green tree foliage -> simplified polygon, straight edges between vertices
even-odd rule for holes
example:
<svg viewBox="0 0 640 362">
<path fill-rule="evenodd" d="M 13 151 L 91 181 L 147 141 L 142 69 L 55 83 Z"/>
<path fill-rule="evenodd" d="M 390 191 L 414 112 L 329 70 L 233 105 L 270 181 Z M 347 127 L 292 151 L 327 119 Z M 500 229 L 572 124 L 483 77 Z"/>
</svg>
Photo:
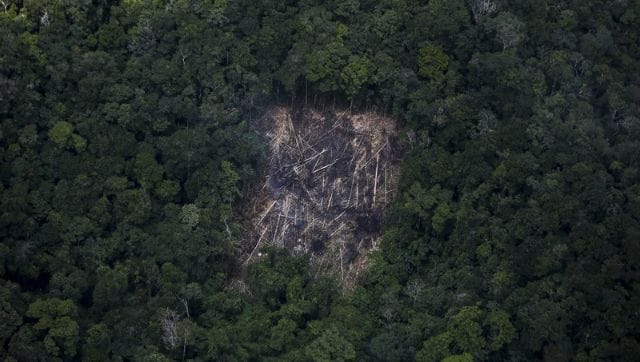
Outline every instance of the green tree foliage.
<svg viewBox="0 0 640 362">
<path fill-rule="evenodd" d="M 524 24 L 516 17 L 512 14 L 507 12 L 502 12 L 493 19 L 496 33 L 496 38 L 500 43 L 504 50 L 518 46 L 523 41 L 524 35 Z"/>
<path fill-rule="evenodd" d="M 366 58 L 362 58 L 357 56 L 351 56 L 346 66 L 342 70 L 339 77 L 342 88 L 349 97 L 352 97 L 359 93 L 361 88 L 369 78 L 369 73 L 372 66 L 370 62 Z"/>
<path fill-rule="evenodd" d="M 27 308 L 26 316 L 36 319 L 37 321 L 32 328 L 45 334 L 43 339 L 45 348 L 48 353 L 51 357 L 60 357 L 71 358 L 75 356 L 77 352 L 77 345 L 79 338 L 79 326 L 73 318 L 76 312 L 73 303 L 69 300 L 62 300 L 55 298 L 37 300 Z"/>
<path fill-rule="evenodd" d="M 48 134 L 51 140 L 58 145 L 64 146 L 71 137 L 73 133 L 73 128 L 71 124 L 67 122 L 61 121 L 55 124 L 49 131 Z"/>
<path fill-rule="evenodd" d="M 305 348 L 305 355 L 309 360 L 321 362 L 330 361 L 347 361 L 354 360 L 356 356 L 354 348 L 349 342 L 344 340 L 335 326 L 331 326 L 328 328 L 321 330 L 315 326 L 311 326 L 311 333 L 318 336 Z"/>
<path fill-rule="evenodd" d="M 418 56 L 418 74 L 423 77 L 430 79 L 439 84 L 444 78 L 444 74 L 446 71 L 448 64 L 448 57 L 442 50 L 442 49 L 432 44 L 428 44 L 420 49 Z"/>
</svg>

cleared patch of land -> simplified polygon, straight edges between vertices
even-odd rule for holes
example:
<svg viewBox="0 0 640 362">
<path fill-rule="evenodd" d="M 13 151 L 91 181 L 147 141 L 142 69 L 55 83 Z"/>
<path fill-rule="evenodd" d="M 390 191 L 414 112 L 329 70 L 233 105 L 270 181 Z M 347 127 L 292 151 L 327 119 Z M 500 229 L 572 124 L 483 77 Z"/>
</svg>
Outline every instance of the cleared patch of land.
<svg viewBox="0 0 640 362">
<path fill-rule="evenodd" d="M 398 176 L 396 149 L 396 129 L 394 121 L 373 113 L 353 114 L 346 112 L 320 112 L 307 108 L 294 110 L 286 107 L 272 107 L 256 125 L 255 129 L 265 137 L 269 145 L 268 162 L 264 182 L 251 206 L 252 221 L 254 232 L 244 263 L 248 263 L 263 255 L 260 251 L 265 246 L 285 247 L 296 253 L 309 253 L 313 273 L 330 273 L 336 275 L 347 289 L 354 284 L 370 250 L 375 249 L 381 232 L 381 220 L 383 211 L 393 198 Z"/>
</svg>

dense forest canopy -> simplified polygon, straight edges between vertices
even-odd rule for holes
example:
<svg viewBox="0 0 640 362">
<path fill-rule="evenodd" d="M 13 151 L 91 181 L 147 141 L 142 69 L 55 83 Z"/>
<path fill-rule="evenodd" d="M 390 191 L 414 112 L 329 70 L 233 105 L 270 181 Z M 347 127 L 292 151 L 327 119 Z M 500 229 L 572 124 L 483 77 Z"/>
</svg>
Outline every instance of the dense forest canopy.
<svg viewBox="0 0 640 362">
<path fill-rule="evenodd" d="M 640 353 L 640 0 L 311 0 L 295 1 L 195 0 L 0 0 L 0 358 L 9 361 L 63 361 L 274 360 L 311 361 L 635 360 Z M 239 239 L 245 227 L 241 209 L 263 171 L 266 147 L 248 126 L 272 104 L 301 104 L 375 111 L 397 119 L 405 152 L 396 200 L 385 213 L 383 240 L 355 291 L 344 294 L 332 277 L 310 275 L 306 256 L 293 256 L 285 249 L 268 249 L 268 256 L 244 268 L 238 261 Z"/>
</svg>

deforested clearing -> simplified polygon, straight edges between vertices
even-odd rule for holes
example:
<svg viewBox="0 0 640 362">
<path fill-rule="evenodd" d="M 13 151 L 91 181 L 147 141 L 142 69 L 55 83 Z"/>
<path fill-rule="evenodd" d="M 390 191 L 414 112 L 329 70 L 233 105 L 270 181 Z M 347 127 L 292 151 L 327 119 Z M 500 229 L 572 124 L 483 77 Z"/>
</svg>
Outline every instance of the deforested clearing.
<svg viewBox="0 0 640 362">
<path fill-rule="evenodd" d="M 346 290 L 354 286 L 365 263 L 368 252 L 376 248 L 381 234 L 381 220 L 384 209 L 394 197 L 398 176 L 396 126 L 394 121 L 374 113 L 351 114 L 347 111 L 320 112 L 309 108 L 272 107 L 254 126 L 254 130 L 262 135 L 268 144 L 268 155 L 264 179 L 250 207 L 252 234 L 247 240 L 245 262 L 247 264 L 263 255 L 260 250 L 267 246 L 284 247 L 297 254 L 309 253 L 312 272 L 316 275 L 323 273 L 335 275 Z"/>
</svg>

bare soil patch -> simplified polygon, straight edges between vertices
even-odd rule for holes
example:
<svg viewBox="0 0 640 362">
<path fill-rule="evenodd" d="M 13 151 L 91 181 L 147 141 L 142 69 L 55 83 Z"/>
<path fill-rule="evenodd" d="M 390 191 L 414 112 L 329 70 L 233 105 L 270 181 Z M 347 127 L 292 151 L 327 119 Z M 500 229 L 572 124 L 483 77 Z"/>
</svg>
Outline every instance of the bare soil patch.
<svg viewBox="0 0 640 362">
<path fill-rule="evenodd" d="M 250 213 L 253 233 L 246 251 L 245 264 L 262 256 L 261 250 L 266 246 L 285 247 L 296 253 L 309 253 L 313 274 L 328 273 L 335 275 L 347 289 L 353 287 L 370 251 L 376 248 L 381 232 L 382 212 L 394 197 L 398 177 L 396 128 L 393 120 L 373 113 L 353 114 L 346 112 L 320 112 L 307 108 L 293 110 L 287 107 L 273 107 L 254 125 L 254 129 L 265 137 L 269 145 L 268 161 L 264 182 L 251 205 Z"/>
</svg>

